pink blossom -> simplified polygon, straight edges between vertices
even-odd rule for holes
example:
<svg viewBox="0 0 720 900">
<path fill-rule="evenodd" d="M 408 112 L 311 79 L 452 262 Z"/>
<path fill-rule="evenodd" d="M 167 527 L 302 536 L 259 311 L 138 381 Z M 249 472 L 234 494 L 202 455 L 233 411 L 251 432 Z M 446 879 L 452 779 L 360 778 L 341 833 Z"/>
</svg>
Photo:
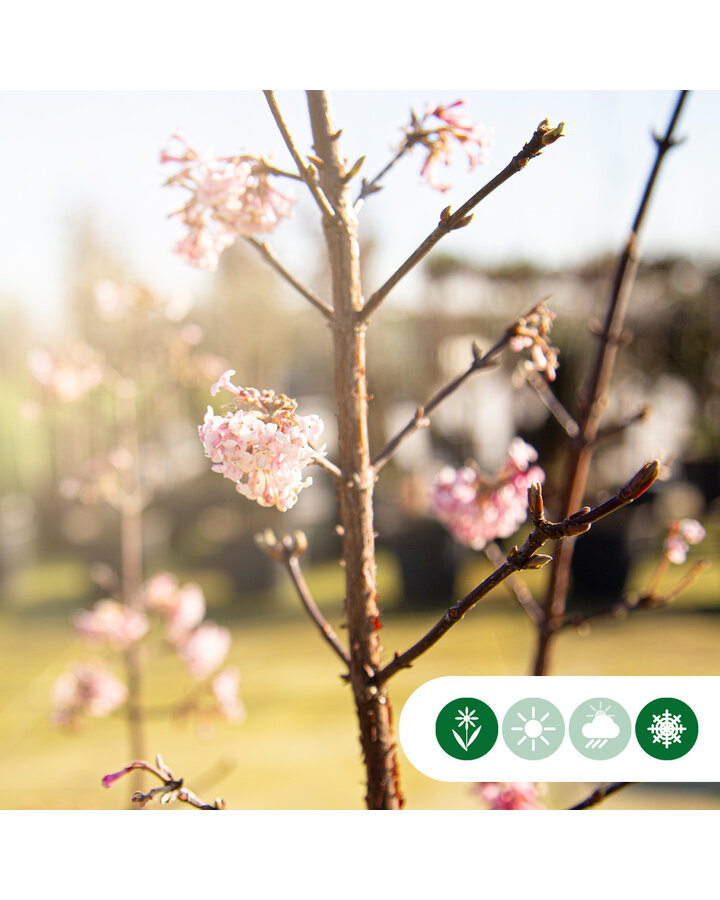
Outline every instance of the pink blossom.
<svg viewBox="0 0 720 900">
<path fill-rule="evenodd" d="M 65 403 L 75 401 L 102 382 L 104 371 L 102 359 L 91 347 L 78 342 L 60 353 L 54 354 L 43 348 L 33 348 L 28 355 L 28 364 L 32 375 L 37 383 L 55 399 Z"/>
<path fill-rule="evenodd" d="M 705 528 L 695 519 L 683 519 L 681 520 L 673 520 L 668 523 L 668 535 L 664 544 L 665 553 L 669 561 L 674 564 L 681 564 L 685 562 L 690 545 L 698 544 L 705 538 Z"/>
<path fill-rule="evenodd" d="M 240 671 L 234 667 L 226 667 L 213 678 L 211 685 L 212 691 L 217 701 L 218 709 L 229 722 L 241 722 L 245 715 L 245 709 L 239 697 Z"/>
<path fill-rule="evenodd" d="M 490 805 L 491 810 L 537 810 L 546 808 L 538 799 L 537 787 L 535 783 L 529 782 L 480 782 L 478 786 L 478 792 L 483 800 Z"/>
<path fill-rule="evenodd" d="M 94 604 L 92 610 L 79 610 L 73 617 L 74 626 L 82 636 L 97 643 L 106 643 L 118 649 L 126 649 L 145 635 L 149 628 L 149 622 L 144 613 L 117 601 L 109 599 L 103 599 Z"/>
<path fill-rule="evenodd" d="M 156 611 L 167 620 L 166 637 L 171 643 L 176 644 L 184 640 L 188 635 L 204 618 L 206 610 L 205 598 L 201 587 L 194 583 L 187 583 L 181 587 L 171 573 L 161 572 L 149 579 L 144 586 L 142 592 L 142 600 L 146 608 Z"/>
<path fill-rule="evenodd" d="M 208 622 L 201 625 L 184 638 L 182 642 L 178 644 L 177 649 L 178 654 L 192 676 L 199 680 L 205 678 L 221 665 L 230 648 L 231 638 L 229 630 L 212 622 Z"/>
<path fill-rule="evenodd" d="M 464 109 L 464 100 L 459 100 L 447 106 L 427 104 L 423 117 L 419 118 L 411 111 L 411 123 L 405 127 L 405 137 L 399 149 L 411 148 L 419 144 L 427 150 L 427 155 L 421 170 L 421 175 L 431 187 L 443 192 L 449 189 L 450 185 L 441 181 L 438 169 L 440 165 L 447 167 L 451 165 L 453 142 L 459 143 L 467 155 L 471 170 L 487 161 L 488 149 L 492 142 L 492 133 L 482 125 L 471 123 Z"/>
<path fill-rule="evenodd" d="M 537 459 L 536 450 L 520 439 L 515 437 L 509 448 L 507 461 L 491 478 L 474 467 L 466 466 L 456 470 L 448 466 L 442 468 L 434 480 L 431 501 L 432 513 L 445 525 L 456 540 L 476 550 L 480 550 L 490 541 L 512 535 L 527 516 L 527 490 L 533 482 L 543 483 L 544 473 L 540 467 L 529 464 Z"/>
<path fill-rule="evenodd" d="M 229 380 L 235 370 L 228 370 L 211 389 L 213 396 L 222 388 L 235 395 L 236 399 L 231 410 L 218 416 L 210 406 L 198 431 L 207 455 L 214 464 L 212 468 L 236 483 L 237 491 L 262 506 L 274 506 L 282 512 L 295 505 L 300 491 L 312 483 L 312 478 L 302 479 L 302 469 L 324 453 L 324 448 L 316 449 L 313 445 L 323 431 L 324 424 L 317 415 L 297 416 L 297 402 L 281 394 L 249 388 L 238 388 Z"/>
<path fill-rule="evenodd" d="M 180 145 L 177 155 L 164 150 L 161 156 L 161 163 L 179 164 L 179 170 L 166 181 L 167 185 L 180 187 L 190 192 L 190 197 L 182 208 L 174 213 L 188 227 L 188 233 L 176 244 L 175 251 L 196 266 L 213 271 L 217 266 L 220 254 L 240 236 L 268 233 L 274 230 L 282 218 L 289 216 L 294 199 L 279 192 L 270 181 L 268 164 L 262 159 L 251 156 L 217 157 L 209 152 L 201 156 L 178 132 L 172 138 Z"/>
<path fill-rule="evenodd" d="M 95 663 L 76 664 L 74 669 L 60 675 L 56 680 L 53 687 L 51 720 L 56 724 L 64 727 L 73 725 L 80 715 L 85 714 L 95 717 L 105 717 L 127 701 L 127 689 L 110 671 Z"/>
<path fill-rule="evenodd" d="M 206 606 L 204 595 L 200 586 L 194 583 L 189 583 L 178 589 L 175 595 L 175 601 L 168 613 L 168 621 L 166 629 L 166 637 L 173 644 L 181 643 L 191 631 L 198 626 L 205 616 Z"/>
</svg>

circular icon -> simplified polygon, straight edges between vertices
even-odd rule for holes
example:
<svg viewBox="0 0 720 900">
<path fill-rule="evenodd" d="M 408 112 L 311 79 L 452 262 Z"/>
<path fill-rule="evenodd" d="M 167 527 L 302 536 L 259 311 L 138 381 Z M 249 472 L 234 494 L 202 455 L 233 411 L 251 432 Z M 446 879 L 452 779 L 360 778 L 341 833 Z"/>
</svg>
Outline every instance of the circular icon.
<svg viewBox="0 0 720 900">
<path fill-rule="evenodd" d="M 678 759 L 689 752 L 697 740 L 699 728 L 697 718 L 692 709 L 682 701 L 675 698 L 658 698 L 647 704 L 640 712 L 635 723 L 635 731 L 638 742 L 644 751 L 656 759 L 669 760 Z"/>
<path fill-rule="evenodd" d="M 590 759 L 605 760 L 615 757 L 628 745 L 632 732 L 631 719 L 625 709 L 616 701 L 606 698 L 594 698 L 586 701 L 576 708 L 569 721 L 568 732 L 571 742 L 582 755 Z"/>
<path fill-rule="evenodd" d="M 438 742 L 445 752 L 456 759 L 467 760 L 474 760 L 486 754 L 496 742 L 499 730 L 498 721 L 492 709 L 482 701 L 475 698 L 462 697 L 447 703 L 437 716 L 435 729 Z"/>
<path fill-rule="evenodd" d="M 502 728 L 503 738 L 508 747 L 516 756 L 529 760 L 544 759 L 556 751 L 564 739 L 565 727 L 560 711 L 549 701 L 539 698 L 527 698 L 516 703 L 509 709 L 504 718 Z"/>
</svg>

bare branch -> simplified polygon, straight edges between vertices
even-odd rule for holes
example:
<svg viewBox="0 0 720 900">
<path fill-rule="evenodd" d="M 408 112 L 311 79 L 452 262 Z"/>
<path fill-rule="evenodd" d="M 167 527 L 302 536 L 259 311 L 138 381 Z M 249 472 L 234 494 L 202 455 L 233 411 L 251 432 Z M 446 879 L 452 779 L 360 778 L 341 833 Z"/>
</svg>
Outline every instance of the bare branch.
<svg viewBox="0 0 720 900">
<path fill-rule="evenodd" d="M 545 519 L 541 488 L 539 484 L 532 485 L 528 492 L 529 506 L 535 527 L 521 548 L 514 547 L 507 556 L 506 561 L 464 598 L 449 609 L 435 625 L 415 644 L 402 654 L 396 654 L 393 660 L 376 673 L 371 682 L 379 686 L 401 669 L 407 667 L 434 644 L 485 596 L 516 571 L 528 568 L 538 568 L 551 560 L 548 556 L 536 555 L 537 551 L 549 540 L 560 540 L 583 533 L 597 520 L 632 502 L 645 492 L 656 479 L 660 469 L 660 461 L 654 460 L 643 467 L 612 497 L 593 509 L 586 507 L 560 522 L 553 523 Z"/>
<path fill-rule="evenodd" d="M 266 90 L 263 92 L 271 112 L 286 145 L 294 160 L 302 179 L 308 187 L 323 214 L 332 219 L 335 215 L 334 211 L 319 186 L 309 167 L 305 163 L 296 146 L 282 115 L 276 100 L 274 91 Z"/>
<path fill-rule="evenodd" d="M 342 480 L 343 476 L 340 468 L 323 456 L 316 456 L 308 463 L 316 465 L 332 474 L 335 479 Z"/>
<path fill-rule="evenodd" d="M 681 91 L 664 137 L 656 138 L 657 154 L 638 209 L 624 248 L 619 257 L 609 297 L 606 315 L 596 355 L 581 397 L 581 408 L 578 417 L 579 432 L 570 447 L 566 466 L 567 478 L 563 493 L 563 514 L 576 507 L 582 502 L 607 394 L 620 341 L 623 334 L 625 317 L 639 262 L 639 234 L 660 167 L 667 151 L 675 145 L 673 133 L 688 91 Z M 539 631 L 533 671 L 537 676 L 546 673 L 549 661 L 549 648 L 554 624 L 563 621 L 569 582 L 573 543 L 567 542 L 559 547 L 550 576 L 548 589 L 544 601 L 545 627 Z"/>
<path fill-rule="evenodd" d="M 383 176 L 408 152 L 412 149 L 412 143 L 406 142 L 397 152 L 391 160 L 369 181 L 363 178 L 361 189 L 354 203 L 354 207 L 356 212 L 360 210 L 366 198 L 382 189 L 379 182 Z"/>
<path fill-rule="evenodd" d="M 651 411 L 650 405 L 645 405 L 633 414 L 625 419 L 614 424 L 598 430 L 598 432 L 593 442 L 595 444 L 610 438 L 621 433 L 633 425 L 642 422 L 647 419 Z"/>
<path fill-rule="evenodd" d="M 418 408 L 415 415 L 387 444 L 372 462 L 375 472 L 379 472 L 390 459 L 403 441 L 420 429 L 429 425 L 429 417 L 443 401 L 458 389 L 473 373 L 493 367 L 496 363 L 499 354 L 516 334 L 516 328 L 520 319 L 527 319 L 532 315 L 546 302 L 547 297 L 534 306 L 526 313 L 510 325 L 498 340 L 486 353 L 482 354 L 477 345 L 473 345 L 473 360 L 467 370 L 455 378 L 438 391 L 422 406 Z"/>
<path fill-rule="evenodd" d="M 569 809 L 573 810 L 581 810 L 591 808 L 598 805 L 609 796 L 637 783 L 631 782 L 617 782 L 615 783 L 606 783 L 601 785 L 587 797 L 579 803 Z"/>
<path fill-rule="evenodd" d="M 518 602 L 533 622 L 537 625 L 542 622 L 543 615 L 542 610 L 525 582 L 512 573 L 506 580 L 509 592 Z M 491 563 L 498 569 L 505 562 L 505 556 L 497 543 L 489 542 L 484 549 L 485 554 Z"/>
<path fill-rule="evenodd" d="M 294 587 L 303 606 L 323 637 L 348 668 L 350 664 L 350 658 L 347 651 L 342 645 L 337 635 L 325 618 L 315 602 L 305 581 L 299 562 L 299 556 L 303 554 L 307 548 L 307 539 L 302 531 L 295 532 L 292 536 L 286 535 L 279 541 L 271 530 L 267 529 L 264 533 L 255 535 L 255 543 L 264 552 L 284 565 L 288 572 Z"/>
<path fill-rule="evenodd" d="M 246 236 L 245 240 L 259 252 L 270 266 L 283 278 L 290 284 L 317 309 L 327 318 L 331 320 L 333 313 L 333 309 L 302 284 L 283 266 L 267 244 L 251 236 Z"/>
<path fill-rule="evenodd" d="M 504 169 L 459 208 L 457 212 L 451 214 L 449 206 L 441 213 L 439 222 L 435 229 L 391 276 L 369 299 L 358 316 L 361 321 L 367 321 L 379 307 L 385 297 L 400 280 L 420 262 L 443 237 L 452 231 L 467 225 L 472 217 L 471 212 L 480 202 L 506 181 L 525 167 L 528 161 L 541 153 L 544 148 L 562 136 L 563 123 L 551 129 L 546 119 L 538 127 L 532 137 Z"/>
<path fill-rule="evenodd" d="M 575 438 L 579 433 L 579 427 L 577 423 L 555 394 L 545 379 L 538 372 L 531 370 L 523 373 L 527 383 L 535 390 L 539 398 L 570 438 Z"/>
</svg>

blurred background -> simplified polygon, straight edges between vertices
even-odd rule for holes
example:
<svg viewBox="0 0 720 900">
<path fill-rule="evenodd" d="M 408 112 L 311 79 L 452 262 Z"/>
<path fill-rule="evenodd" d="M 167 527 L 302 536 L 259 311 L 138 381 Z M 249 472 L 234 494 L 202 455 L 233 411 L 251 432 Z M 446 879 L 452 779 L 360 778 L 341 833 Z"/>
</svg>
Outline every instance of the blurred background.
<svg viewBox="0 0 720 900">
<path fill-rule="evenodd" d="M 201 795 L 223 795 L 231 808 L 354 808 L 362 805 L 362 775 L 351 701 L 336 662 L 303 616 L 282 569 L 254 548 L 256 531 L 305 529 L 311 544 L 303 564 L 316 600 L 342 637 L 343 597 L 333 482 L 322 470 L 285 515 L 253 505 L 210 469 L 197 436 L 213 382 L 227 367 L 237 370 L 236 383 L 271 388 L 298 399 L 300 413 L 322 416 L 331 460 L 335 450 L 330 337 L 324 322 L 241 241 L 224 253 L 217 273 L 194 271 L 171 252 L 180 227 L 169 215 L 182 201 L 163 185 L 159 153 L 178 126 L 194 146 L 221 154 L 277 152 L 275 164 L 292 168 L 262 97 L 241 92 L 9 92 L 1 95 L 5 258 L 0 277 L 0 401 L 4 426 L 0 434 L 0 800 L 5 808 L 123 808 L 127 793 L 122 784 L 104 792 L 99 779 L 130 761 L 122 714 L 88 720 L 70 734 L 50 723 L 52 684 L 73 660 L 92 657 L 71 626 L 72 612 L 107 596 L 121 561 L 121 521 L 112 497 L 128 466 L 108 372 L 136 386 L 139 475 L 146 500 L 141 520 L 144 578 L 165 570 L 203 587 L 210 617 L 233 632 L 229 661 L 241 670 L 245 722 L 205 722 L 159 714 L 148 719 L 148 744 Z M 566 136 L 479 207 L 472 225 L 448 237 L 388 299 L 368 332 L 372 446 L 377 452 L 436 388 L 469 366 L 472 340 L 487 349 L 513 319 L 546 295 L 557 316 L 552 339 L 561 352 L 556 393 L 572 411 L 596 342 L 587 324 L 603 316 L 616 254 L 624 242 L 653 158 L 652 130 L 663 131 L 676 100 L 673 92 L 458 92 L 341 92 L 334 99 L 345 155 L 366 158 L 362 174 L 370 178 L 388 161 L 411 109 L 464 97 L 470 117 L 494 131 L 489 165 L 471 172 L 458 154 L 445 196 L 420 183 L 421 155 L 405 158 L 361 211 L 364 285 L 368 296 L 433 228 L 442 207 L 458 205 L 506 164 L 544 117 L 566 121 Z M 701 91 L 690 96 L 678 130 L 687 140 L 667 158 L 653 199 L 627 325 L 634 341 L 619 354 L 605 422 L 621 421 L 648 404 L 649 416 L 598 450 L 587 501 L 613 490 L 652 456 L 664 462 L 664 478 L 638 504 L 578 540 L 570 605 L 579 610 L 598 609 L 645 585 L 661 553 L 669 519 L 698 518 L 708 533 L 676 577 L 701 557 L 717 562 L 720 435 L 720 262 L 718 255 L 720 186 L 713 162 L 720 130 L 720 94 Z M 377 485 L 378 573 L 386 653 L 402 650 L 491 570 L 486 557 L 459 547 L 428 514 L 429 487 L 439 467 L 473 458 L 488 472 L 497 467 L 516 433 L 537 448 L 546 476 L 546 503 L 556 509 L 565 448 L 562 432 L 532 391 L 512 384 L 516 358 L 469 381 L 396 455 Z M 670 606 L 568 632 L 556 641 L 553 674 L 720 674 L 720 575 L 715 564 Z M 397 713 L 415 686 L 443 674 L 527 674 L 534 642 L 528 618 L 509 594 L 497 591 L 390 688 Z M 313 205 L 297 186 L 295 214 L 269 241 L 284 264 L 322 297 L 330 292 L 321 234 Z M 719 808 L 717 785 L 643 785 L 608 800 L 610 808 Z M 468 785 L 434 783 L 404 763 L 402 777 L 409 808 L 482 808 Z M 145 679 L 145 702 L 162 712 L 184 688 L 176 659 L 151 659 Z M 310 150 L 303 94 L 279 91 L 278 99 L 300 147 Z M 548 785 L 544 801 L 557 808 L 582 799 L 586 785 Z M 540 598 L 546 574 L 540 570 L 527 581 Z"/>
</svg>

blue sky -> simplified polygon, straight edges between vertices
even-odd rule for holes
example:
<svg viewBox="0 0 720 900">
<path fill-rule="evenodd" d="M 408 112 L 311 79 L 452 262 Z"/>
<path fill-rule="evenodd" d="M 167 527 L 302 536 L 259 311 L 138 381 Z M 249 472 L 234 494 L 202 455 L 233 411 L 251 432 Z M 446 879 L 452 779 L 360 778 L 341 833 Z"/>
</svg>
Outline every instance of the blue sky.
<svg viewBox="0 0 720 900">
<path fill-rule="evenodd" d="M 389 178 L 385 190 L 368 201 L 361 215 L 361 235 L 372 235 L 380 244 L 373 272 L 381 280 L 434 228 L 439 211 L 449 203 L 456 207 L 510 161 L 543 117 L 566 123 L 566 136 L 484 202 L 469 227 L 446 239 L 444 248 L 484 265 L 521 258 L 560 267 L 621 246 L 654 155 L 650 132 L 664 128 L 676 99 L 674 91 L 469 91 L 458 88 L 439 91 L 341 91 L 334 95 L 336 118 L 343 131 L 343 150 L 348 157 L 368 156 L 362 174 L 371 175 L 385 163 L 411 107 L 421 112 L 426 102 L 450 102 L 464 96 L 470 116 L 491 128 L 495 137 L 488 165 L 469 173 L 461 152 L 451 175 L 454 188 L 443 196 L 420 183 L 421 153 L 404 161 Z M 100 238 L 135 276 L 162 290 L 186 286 L 201 293 L 212 276 L 194 271 L 170 252 L 179 226 L 167 217 L 180 198 L 160 185 L 166 175 L 158 161 L 160 149 L 178 126 L 199 150 L 212 146 L 219 154 L 277 152 L 278 165 L 291 165 L 261 93 L 246 91 L 33 91 L 0 93 L 3 216 L 0 236 L 5 252 L 0 277 L 0 296 L 21 302 L 46 322 L 57 321 L 66 293 L 68 227 L 80 213 L 91 214 Z M 642 247 L 647 256 L 681 252 L 706 259 L 715 257 L 720 237 L 720 180 L 715 167 L 720 141 L 720 91 L 691 93 L 678 129 L 688 140 L 669 157 L 652 206 Z M 314 208 L 299 185 L 295 216 L 281 227 L 271 242 L 300 275 L 306 275 L 315 233 Z M 309 149 L 309 133 L 303 93 L 278 91 L 279 101 L 300 145 Z"/>
</svg>

